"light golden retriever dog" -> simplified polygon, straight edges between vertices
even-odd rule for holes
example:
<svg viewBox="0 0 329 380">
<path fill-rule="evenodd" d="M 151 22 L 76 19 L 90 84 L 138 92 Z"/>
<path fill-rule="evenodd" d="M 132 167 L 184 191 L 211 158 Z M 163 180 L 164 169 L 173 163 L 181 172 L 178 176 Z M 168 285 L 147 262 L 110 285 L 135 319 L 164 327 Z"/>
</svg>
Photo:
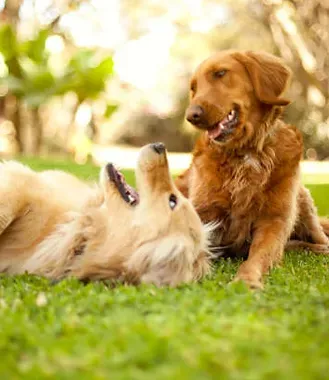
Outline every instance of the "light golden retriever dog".
<svg viewBox="0 0 329 380">
<path fill-rule="evenodd" d="M 57 280 L 67 277 L 75 277 L 85 281 L 106 279 L 134 284 L 145 283 L 174 286 L 199 279 L 210 271 L 208 241 L 209 227 L 203 225 L 192 205 L 176 188 L 170 176 L 165 148 L 162 143 L 148 145 L 141 149 L 136 170 L 136 177 L 139 194 L 127 184 L 119 171 L 110 163 L 101 170 L 99 187 L 91 187 L 68 174 L 58 171 L 49 171 L 37 173 L 17 162 L 7 162 L 0 164 L 0 271 L 12 275 L 26 272 Z"/>
</svg>

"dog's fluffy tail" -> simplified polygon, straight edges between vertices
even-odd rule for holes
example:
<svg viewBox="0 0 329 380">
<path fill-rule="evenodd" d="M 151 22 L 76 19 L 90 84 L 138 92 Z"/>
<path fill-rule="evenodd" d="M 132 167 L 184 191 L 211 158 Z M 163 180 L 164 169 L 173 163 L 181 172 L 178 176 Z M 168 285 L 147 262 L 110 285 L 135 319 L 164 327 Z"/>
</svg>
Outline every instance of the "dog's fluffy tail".
<svg viewBox="0 0 329 380">
<path fill-rule="evenodd" d="M 325 234 L 329 237 L 329 219 L 324 218 L 320 218 L 320 223 L 322 227 Z"/>
</svg>

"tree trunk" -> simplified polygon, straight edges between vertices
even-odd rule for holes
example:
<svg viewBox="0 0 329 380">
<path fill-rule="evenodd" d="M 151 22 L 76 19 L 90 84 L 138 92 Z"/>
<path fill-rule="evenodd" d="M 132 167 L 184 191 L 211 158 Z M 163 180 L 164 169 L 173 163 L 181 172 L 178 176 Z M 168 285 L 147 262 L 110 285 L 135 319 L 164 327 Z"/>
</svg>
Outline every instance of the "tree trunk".
<svg viewBox="0 0 329 380">
<path fill-rule="evenodd" d="M 4 98 L 4 112 L 3 117 L 11 122 L 15 131 L 15 137 L 17 144 L 18 153 L 24 153 L 24 148 L 22 132 L 21 115 L 20 103 L 18 98 L 11 94 L 7 94 Z"/>
<path fill-rule="evenodd" d="M 31 118 L 32 134 L 32 138 L 31 151 L 32 155 L 38 155 L 40 152 L 42 144 L 43 136 L 43 127 L 39 112 L 39 109 L 40 108 L 36 107 L 31 110 Z"/>
<path fill-rule="evenodd" d="M 14 125 L 16 138 L 18 153 L 22 153 L 24 152 L 24 148 L 22 134 L 21 115 L 19 102 L 18 102 L 16 98 L 15 107 L 12 116 L 12 120 L 11 120 L 13 124 Z"/>
</svg>

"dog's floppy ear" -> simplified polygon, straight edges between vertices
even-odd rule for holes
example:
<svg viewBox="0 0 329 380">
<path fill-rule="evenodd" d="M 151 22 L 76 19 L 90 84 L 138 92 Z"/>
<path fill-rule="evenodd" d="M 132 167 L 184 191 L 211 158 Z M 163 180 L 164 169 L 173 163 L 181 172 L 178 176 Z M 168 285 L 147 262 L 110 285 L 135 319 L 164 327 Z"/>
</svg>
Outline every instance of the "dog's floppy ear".
<svg viewBox="0 0 329 380">
<path fill-rule="evenodd" d="M 241 63 L 244 65 L 251 79 L 257 98 L 263 103 L 271 105 L 284 106 L 288 105 L 290 101 L 281 97 L 289 82 L 291 75 L 290 69 L 282 63 L 279 59 L 272 55 L 264 52 L 259 52 L 248 51 L 244 52 L 240 52 L 234 53 L 234 57 Z"/>
</svg>

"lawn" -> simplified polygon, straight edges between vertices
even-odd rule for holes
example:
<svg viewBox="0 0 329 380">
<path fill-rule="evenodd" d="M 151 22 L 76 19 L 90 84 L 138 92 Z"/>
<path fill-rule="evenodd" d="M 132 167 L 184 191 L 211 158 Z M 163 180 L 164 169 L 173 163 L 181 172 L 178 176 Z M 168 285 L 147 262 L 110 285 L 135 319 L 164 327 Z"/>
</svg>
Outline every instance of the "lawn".
<svg viewBox="0 0 329 380">
<path fill-rule="evenodd" d="M 173 289 L 158 289 L 152 286 L 119 286 L 113 289 L 102 283 L 84 285 L 74 280 L 67 280 L 55 285 L 50 284 L 47 280 L 26 275 L 14 278 L 0 277 L 0 374 L 2 379 L 157 379 L 230 379 L 234 380 L 279 379 L 328 379 L 329 366 L 329 257 L 302 253 L 290 253 L 286 257 L 282 267 L 274 270 L 268 278 L 264 292 L 250 292 L 241 284 L 228 285 L 239 264 L 225 259 L 218 263 L 212 276 L 200 283 Z M 313 183 L 310 187 L 322 214 L 329 213 L 329 184 L 317 185 Z M 55 166 L 74 172 L 83 179 L 96 180 L 99 170 L 90 165 L 82 167 L 58 161 Z M 27 160 L 34 169 L 44 169 L 54 166 L 53 161 Z M 132 173 L 128 172 L 129 181 L 133 181 Z"/>
</svg>

